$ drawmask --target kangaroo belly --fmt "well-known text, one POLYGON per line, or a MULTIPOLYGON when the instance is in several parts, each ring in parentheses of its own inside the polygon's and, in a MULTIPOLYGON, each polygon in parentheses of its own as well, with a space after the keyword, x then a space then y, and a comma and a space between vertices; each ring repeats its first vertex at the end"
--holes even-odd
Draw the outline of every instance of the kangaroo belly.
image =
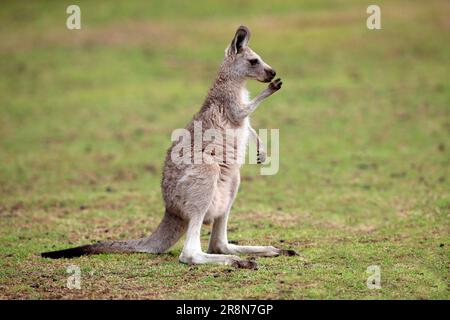
POLYGON ((224 164, 219 167, 221 168, 219 176, 212 200, 204 219, 204 223, 207 224, 211 223, 214 219, 227 214, 234 200, 239 184, 239 165, 230 165, 224 164))

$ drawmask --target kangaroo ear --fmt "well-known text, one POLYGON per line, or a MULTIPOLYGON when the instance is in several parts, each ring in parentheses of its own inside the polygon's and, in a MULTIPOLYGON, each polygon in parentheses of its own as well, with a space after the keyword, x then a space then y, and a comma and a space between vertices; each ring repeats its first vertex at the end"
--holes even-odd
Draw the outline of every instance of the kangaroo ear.
POLYGON ((230 45, 228 52, 235 55, 239 53, 242 49, 242 48, 246 47, 249 41, 250 35, 250 30, 245 26, 241 25, 237 30, 235 35, 230 45))

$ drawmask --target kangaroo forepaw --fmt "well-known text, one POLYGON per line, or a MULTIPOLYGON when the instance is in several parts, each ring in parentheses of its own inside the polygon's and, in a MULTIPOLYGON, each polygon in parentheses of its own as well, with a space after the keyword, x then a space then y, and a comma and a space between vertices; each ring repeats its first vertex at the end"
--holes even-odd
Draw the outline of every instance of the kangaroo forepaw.
POLYGON ((265 162, 266 160, 266 155, 265 151, 261 150, 258 150, 257 153, 257 163, 260 164, 265 162))
POLYGON ((281 79, 279 78, 275 80, 270 83, 268 87, 271 91, 275 92, 281 89, 282 83, 281 79))

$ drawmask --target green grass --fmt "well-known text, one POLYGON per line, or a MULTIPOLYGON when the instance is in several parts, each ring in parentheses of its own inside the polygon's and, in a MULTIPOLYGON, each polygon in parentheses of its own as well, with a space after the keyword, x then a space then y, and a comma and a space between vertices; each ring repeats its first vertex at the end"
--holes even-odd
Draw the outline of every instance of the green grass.
MULTIPOLYGON (((225 1, 219 3, 143 1, 78 1, 82 11, 82 30, 69 32, 65 27, 67 1, 19 1, 1 5, 0 28, 0 299, 111 298, 314 299, 449 299, 448 289, 450 114, 449 62, 450 52, 448 12, 450 7, 446 1, 378 1, 382 11, 382 31, 369 31, 365 25, 367 4, 360 1, 319 1, 287 2, 225 1), (181 242, 165 255, 104 255, 57 261, 39 258, 40 252, 99 240, 133 238, 152 232, 164 212, 159 188, 161 169, 172 130, 184 126, 199 108, 236 27, 243 22, 252 29, 251 47, 276 69, 284 81, 282 90, 262 104, 252 117, 254 128, 280 128, 280 170, 275 176, 260 176, 258 166, 245 165, 242 171, 243 181, 231 214, 229 238, 244 244, 267 244, 295 249, 301 254, 296 257, 258 258, 259 270, 237 270, 224 266, 188 266, 177 263, 181 242), (82 290, 66 289, 66 267, 72 263, 81 266, 82 290), (367 266, 380 265, 382 284, 380 291, 366 288, 367 266)), ((257 83, 249 85, 254 95, 265 86, 257 83)), ((202 239, 207 244, 209 227, 204 227, 202 239)))

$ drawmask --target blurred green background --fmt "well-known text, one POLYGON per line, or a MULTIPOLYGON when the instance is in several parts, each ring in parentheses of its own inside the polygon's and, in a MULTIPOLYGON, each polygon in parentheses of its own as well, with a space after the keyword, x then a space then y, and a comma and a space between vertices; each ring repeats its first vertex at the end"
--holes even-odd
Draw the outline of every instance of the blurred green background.
MULTIPOLYGON (((366 29, 368 1, 270 1, 10 1, 2 4, 0 20, 0 299, 138 298, 143 299, 180 298, 335 299, 448 299, 449 189, 449 109, 450 5, 448 1, 376 1, 381 8, 382 31, 366 29), (275 176, 260 176, 258 166, 243 166, 242 184, 230 218, 230 239, 245 244, 268 244, 295 249, 301 253, 299 257, 259 258, 259 271, 237 270, 224 266, 188 266, 177 263, 181 242, 165 255, 104 255, 57 261, 39 258, 39 252, 105 239, 134 238, 152 232, 164 212, 159 186, 163 162, 173 129, 183 127, 200 107, 222 59, 224 51, 239 24, 246 24, 252 31, 250 46, 275 68, 284 82, 282 90, 263 103, 251 117, 254 128, 280 128, 280 170, 275 176), (68 264, 78 264, 82 271, 82 290, 70 290, 65 288, 68 264), (66 7, 72 3, 81 7, 81 30, 66 29, 66 7), (380 291, 366 288, 367 266, 380 265, 382 282, 380 291)), ((266 85, 250 83, 253 96, 266 85)), ((209 227, 204 227, 202 240, 207 243, 209 227)))

